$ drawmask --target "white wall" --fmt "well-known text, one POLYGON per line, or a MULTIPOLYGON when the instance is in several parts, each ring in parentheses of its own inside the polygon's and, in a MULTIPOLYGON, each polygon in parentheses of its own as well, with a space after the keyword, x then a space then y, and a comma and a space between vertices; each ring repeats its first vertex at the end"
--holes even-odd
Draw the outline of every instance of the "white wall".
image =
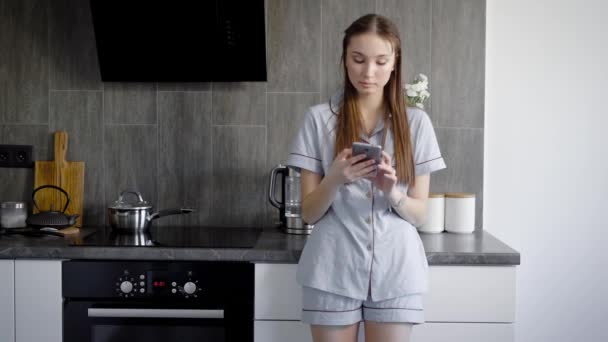
POLYGON ((608 33, 608 0, 487 0, 485 128, 484 164, 484 228, 520 252, 521 256, 517 284, 516 341, 608 341, 608 33))

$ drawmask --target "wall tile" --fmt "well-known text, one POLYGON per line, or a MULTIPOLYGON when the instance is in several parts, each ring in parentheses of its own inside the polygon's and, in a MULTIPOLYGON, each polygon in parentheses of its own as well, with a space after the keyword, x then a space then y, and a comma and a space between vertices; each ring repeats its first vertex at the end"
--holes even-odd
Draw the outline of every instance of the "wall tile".
POLYGON ((322 102, 324 102, 338 90, 343 88, 344 76, 340 62, 340 58, 342 53, 342 43, 344 32, 351 23, 358 18, 366 14, 375 12, 375 2, 366 0, 359 0, 349 1, 348 4, 340 0, 324 0, 322 4, 322 30, 321 35, 322 39, 321 84, 321 94, 322 102))
POLYGON ((266 200, 266 193, 264 187, 264 181, 267 174, 265 169, 266 131, 265 127, 224 127, 213 127, 213 198, 211 223, 220 226, 235 226, 260 227, 264 222, 265 211, 263 204, 266 200))
POLYGON ((484 124, 485 40, 485 0, 432 0, 432 73, 430 79, 431 95, 430 99, 433 107, 433 121, 437 126, 483 128, 484 124))
POLYGON ((157 208, 157 184, 156 186, 158 155, 157 130, 156 126, 150 125, 104 125, 104 174, 106 207, 117 199, 122 190, 132 189, 139 191, 147 202, 157 208))
POLYGON ((50 75, 50 89, 63 89, 98 90, 102 89, 101 77, 100 75, 90 8, 88 1, 54 0, 49 2, 49 17, 50 63, 49 67, 50 75))
POLYGON ((266 84, 258 82, 241 82, 237 83, 213 83, 213 124, 220 125, 265 125, 266 101, 266 84))
POLYGON ((158 83, 157 86, 159 91, 210 91, 212 86, 212 82, 195 82, 173 83, 168 83, 164 82, 162 83, 158 83))
MULTIPOLYGON (((0 125, 0 144, 23 145, 33 145, 33 160, 51 160, 53 152, 52 145, 48 145, 49 141, 49 136, 48 125, 0 125)), ((34 168, 0 168, 0 201, 25 201, 28 205, 28 209, 31 213, 31 197, 34 186, 34 168)))
MULTIPOLYGON (((430 77, 431 73, 431 31, 430 27, 431 7, 431 2, 427 0, 411 0, 407 1, 399 0, 377 0, 377 13, 387 17, 396 24, 399 29, 402 47, 402 83, 411 83, 417 74, 422 73, 430 77)), ((430 116, 432 111, 431 103, 428 99, 425 105, 425 109, 430 116)))
POLYGON ((475 193, 476 197, 476 227, 479 228, 483 226, 482 218, 483 202, 483 130, 479 129, 455 128, 435 128, 441 151, 447 166, 447 169, 439 171, 431 176, 431 192, 468 192, 475 193))
POLYGON ((22 1, 0 1, 0 123, 48 124, 48 46, 47 23, 47 1, 24 0, 22 1))
POLYGON ((105 123, 122 124, 157 124, 156 107, 156 88, 154 83, 105 83, 104 90, 104 109, 105 123))
POLYGON ((63 130, 68 131, 68 144, 67 161, 85 161, 85 183, 83 216, 83 225, 104 225, 106 208, 103 190, 103 120, 102 91, 52 91, 50 95, 51 127, 50 131, 63 130))
POLYGON ((268 91, 315 92, 320 91, 320 53, 321 35, 320 20, 321 0, 294 0, 290 1, 276 0, 268 0, 267 12, 268 28, 267 32, 268 52, 268 91))
POLYGON ((207 92, 194 93, 174 92, 158 92, 160 138, 158 187, 159 191, 159 209, 168 208, 176 208, 186 206, 194 208, 196 212, 186 215, 179 215, 162 218, 156 224, 162 226, 180 225, 193 226, 206 224, 209 218, 211 205, 213 201, 212 182, 211 100, 211 93, 207 92))

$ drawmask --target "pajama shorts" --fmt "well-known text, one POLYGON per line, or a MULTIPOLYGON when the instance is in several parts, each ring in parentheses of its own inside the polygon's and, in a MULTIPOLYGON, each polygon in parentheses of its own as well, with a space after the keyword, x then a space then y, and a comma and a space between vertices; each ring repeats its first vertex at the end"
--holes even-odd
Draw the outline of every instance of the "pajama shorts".
POLYGON ((364 301, 327 292, 310 287, 304 286, 302 298, 302 322, 315 325, 351 325, 366 320, 378 322, 394 322, 416 324, 420 324, 424 323, 424 315, 422 299, 422 294, 413 294, 381 301, 372 301, 370 296, 364 301))

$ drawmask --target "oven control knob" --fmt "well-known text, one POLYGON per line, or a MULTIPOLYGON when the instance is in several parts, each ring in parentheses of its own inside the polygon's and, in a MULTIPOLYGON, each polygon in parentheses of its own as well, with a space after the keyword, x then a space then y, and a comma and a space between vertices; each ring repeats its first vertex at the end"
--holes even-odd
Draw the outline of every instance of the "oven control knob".
POLYGON ((191 294, 195 293, 196 289, 197 289, 196 284, 195 284, 192 282, 187 282, 184 286, 184 292, 187 294, 191 294))
POLYGON ((133 286, 131 282, 129 281, 123 281, 120 285, 120 290, 124 293, 128 294, 129 293, 133 290, 133 286))

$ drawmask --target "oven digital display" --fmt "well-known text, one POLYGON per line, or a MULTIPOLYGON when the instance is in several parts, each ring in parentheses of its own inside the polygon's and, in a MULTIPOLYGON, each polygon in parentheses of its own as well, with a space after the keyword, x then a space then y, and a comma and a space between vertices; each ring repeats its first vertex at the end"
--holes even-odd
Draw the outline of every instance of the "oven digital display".
POLYGON ((152 287, 154 288, 163 289, 161 288, 166 288, 168 282, 166 280, 162 279, 154 279, 152 282, 152 287))

